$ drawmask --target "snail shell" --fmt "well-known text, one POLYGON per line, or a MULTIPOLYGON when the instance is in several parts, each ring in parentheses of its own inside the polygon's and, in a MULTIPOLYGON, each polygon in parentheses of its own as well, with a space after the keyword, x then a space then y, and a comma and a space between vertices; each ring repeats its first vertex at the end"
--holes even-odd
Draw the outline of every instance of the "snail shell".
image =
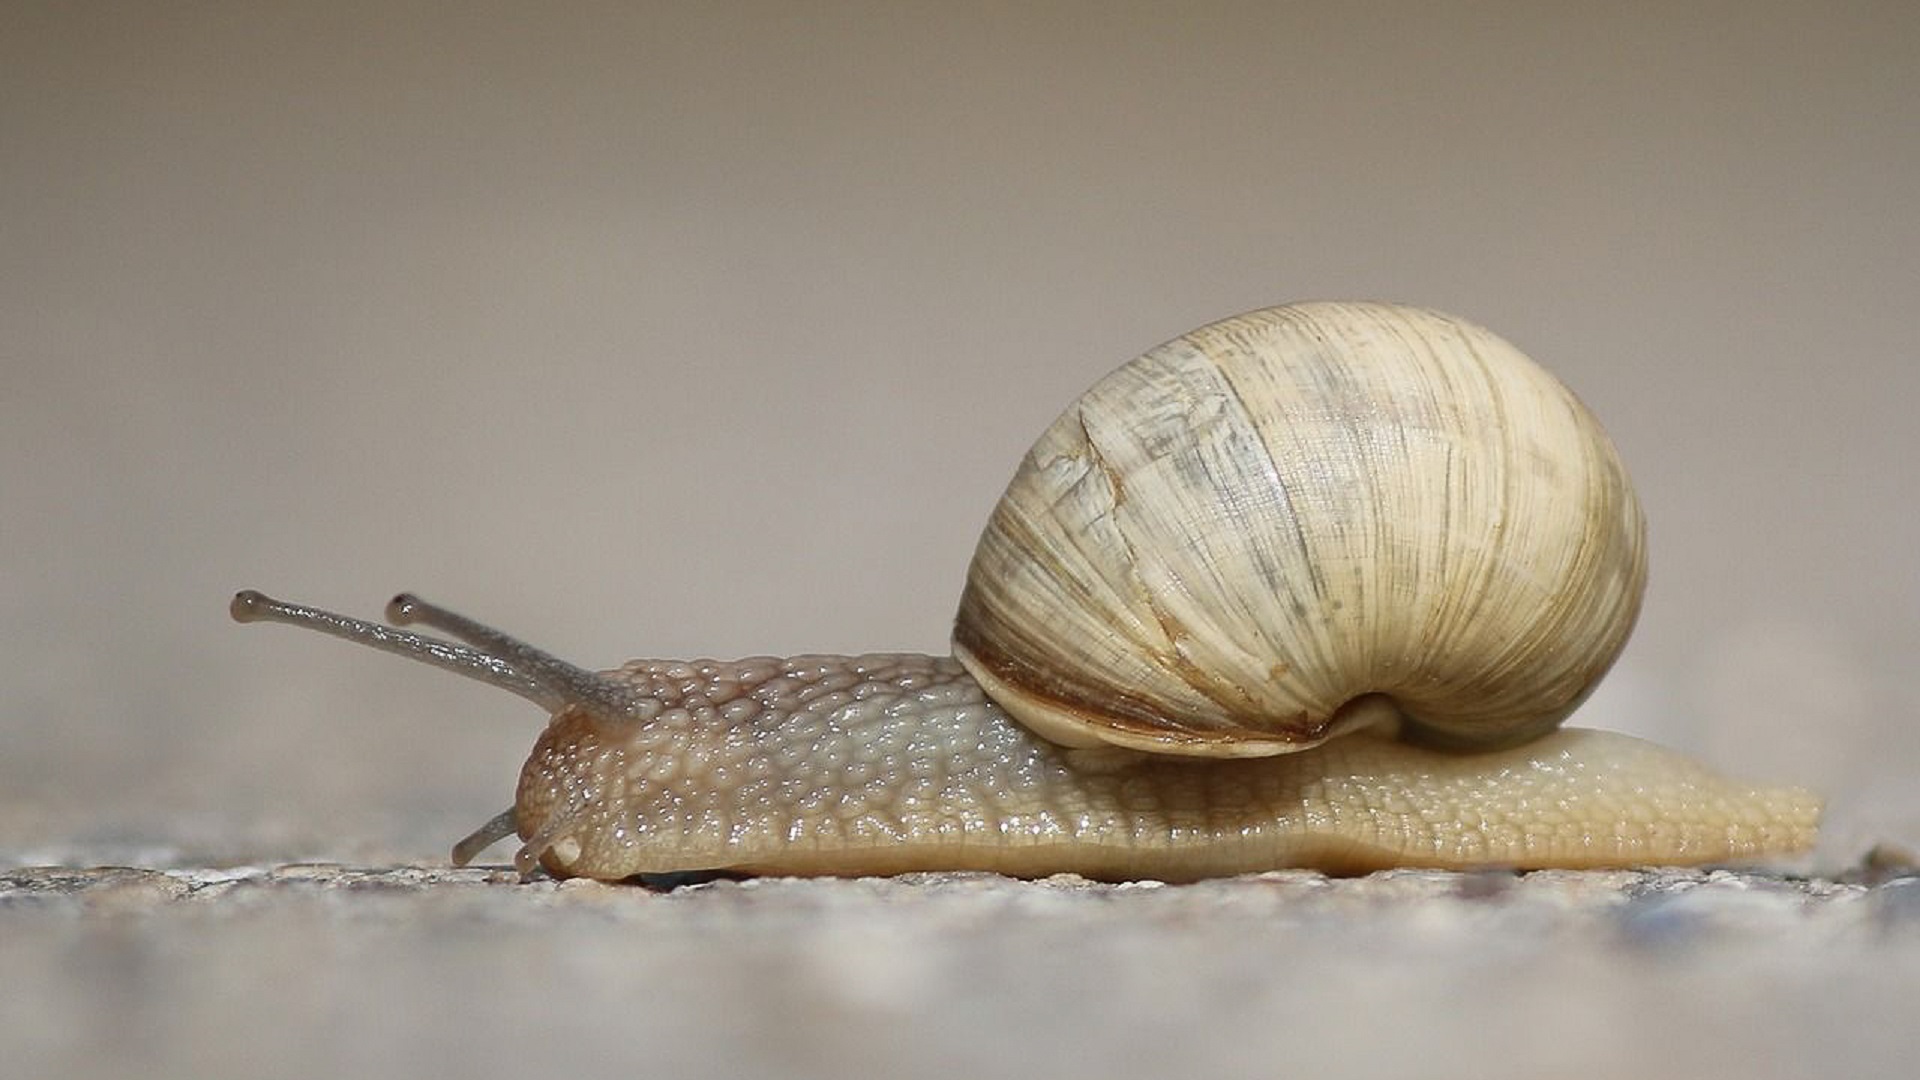
POLYGON ((602 675, 579 669, 480 624, 404 595, 388 607, 389 620, 438 628, 473 648, 242 592, 233 617, 295 623, 461 672, 524 695, 554 714, 522 773, 516 804, 455 848, 456 862, 517 831, 520 869, 610 878, 691 870, 842 873, 944 868, 1182 879, 1290 865, 1354 871, 1384 866, 1581 866, 1750 859, 1810 846, 1820 803, 1803 791, 1743 786, 1648 743, 1596 731, 1555 730, 1617 657, 1635 621, 1645 581, 1644 521, 1619 458, 1598 423, 1564 386, 1491 332, 1435 312, 1386 304, 1310 303, 1257 311, 1200 328, 1123 365, 1065 411, 1027 454, 985 529, 962 592, 951 658, 888 654, 629 664, 602 675))
POLYGON ((1586 695, 1626 643, 1645 585, 1644 522, 1624 469, 1601 426, 1567 388, 1509 344, 1484 329, 1432 311, 1385 304, 1311 303, 1258 311, 1209 325, 1152 350, 1101 380, 1055 422, 1029 452, 987 525, 967 579, 955 631, 955 655, 1007 711, 1064 746, 1105 742, 1163 753, 1254 757, 1310 747, 1379 713, 1349 704, 1373 694, 1389 696, 1414 735, 1456 748, 1512 745, 1555 727, 1586 695))

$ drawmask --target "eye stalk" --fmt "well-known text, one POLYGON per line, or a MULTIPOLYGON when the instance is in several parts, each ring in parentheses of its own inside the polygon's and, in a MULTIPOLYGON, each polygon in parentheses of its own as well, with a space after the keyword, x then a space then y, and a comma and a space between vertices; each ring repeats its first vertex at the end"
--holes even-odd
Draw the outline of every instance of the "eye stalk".
POLYGON ((610 725, 645 723, 662 709, 657 701, 639 696, 626 685, 570 663, 500 631, 406 593, 397 594, 386 606, 386 615, 394 627, 309 606, 281 601, 251 589, 236 593, 230 604, 229 613, 236 622, 276 622, 305 628, 434 666, 512 692, 552 714, 573 706, 610 725), (395 627, 418 624, 451 635, 466 645, 395 627))

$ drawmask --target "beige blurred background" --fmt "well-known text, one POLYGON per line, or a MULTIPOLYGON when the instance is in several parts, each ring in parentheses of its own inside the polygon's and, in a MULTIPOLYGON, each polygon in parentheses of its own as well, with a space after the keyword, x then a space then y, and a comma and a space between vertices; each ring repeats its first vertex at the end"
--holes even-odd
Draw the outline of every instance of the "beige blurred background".
POLYGON ((1920 689, 1909 674, 1920 645, 1915 400, 1920 397, 1920 5, 1886 4, 754 4, 10 4, 0 5, 0 855, 18 862, 117 852, 130 859, 257 854, 440 859, 450 839, 502 806, 541 718, 512 696, 316 637, 228 622, 226 598, 242 585, 368 615, 410 587, 593 666, 635 656, 940 647, 977 528, 1028 440, 1087 382, 1143 348, 1214 317, 1285 299, 1370 296, 1428 303, 1489 324, 1557 371, 1602 415, 1635 472, 1652 520, 1655 580, 1636 640, 1581 722, 1646 733, 1742 773, 1814 783, 1833 795, 1830 864, 1882 838, 1920 843, 1920 689))

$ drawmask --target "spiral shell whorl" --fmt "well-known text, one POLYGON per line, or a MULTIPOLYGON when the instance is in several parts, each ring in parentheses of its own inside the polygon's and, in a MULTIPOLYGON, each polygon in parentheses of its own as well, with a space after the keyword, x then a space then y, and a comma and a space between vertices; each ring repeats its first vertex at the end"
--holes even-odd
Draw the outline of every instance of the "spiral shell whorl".
POLYGON ((1008 711, 1042 734, 1071 746, 1103 743, 1209 756, 1248 756, 1298 750, 1378 715, 1363 703, 1390 697, 1413 731, 1435 742, 1480 746, 1517 742, 1556 726, 1584 697, 1622 649, 1638 610, 1645 577, 1644 521, 1624 469, 1599 423, 1558 380, 1487 330, 1435 312, 1387 304, 1309 303, 1256 311, 1211 324, 1150 351, 1101 380, 1055 422, 1028 453, 987 525, 971 566, 955 629, 955 653, 1008 711))

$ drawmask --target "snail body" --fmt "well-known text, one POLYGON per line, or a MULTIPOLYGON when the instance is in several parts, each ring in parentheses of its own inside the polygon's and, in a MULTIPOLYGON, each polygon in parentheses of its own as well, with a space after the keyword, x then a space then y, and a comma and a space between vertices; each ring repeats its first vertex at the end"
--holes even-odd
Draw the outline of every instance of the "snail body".
POLYGON ((1560 383, 1489 331, 1431 311, 1380 304, 1304 304, 1253 312, 1204 327, 1125 364, 1070 407, 1031 449, 985 529, 962 595, 951 658, 900 654, 634 662, 608 673, 587 672, 475 622, 403 594, 388 606, 389 621, 437 628, 465 645, 241 592, 233 617, 292 622, 455 670, 527 696, 553 715, 522 772, 515 804, 455 848, 457 863, 517 832, 519 869, 609 879, 684 871, 840 874, 946 869, 1180 880, 1288 866, 1354 872, 1390 866, 1565 867, 1750 860, 1810 847, 1820 806, 1808 793, 1730 782, 1674 753, 1623 735, 1559 727, 1619 654, 1638 611, 1645 578, 1644 522, 1619 458, 1596 421, 1560 383))

